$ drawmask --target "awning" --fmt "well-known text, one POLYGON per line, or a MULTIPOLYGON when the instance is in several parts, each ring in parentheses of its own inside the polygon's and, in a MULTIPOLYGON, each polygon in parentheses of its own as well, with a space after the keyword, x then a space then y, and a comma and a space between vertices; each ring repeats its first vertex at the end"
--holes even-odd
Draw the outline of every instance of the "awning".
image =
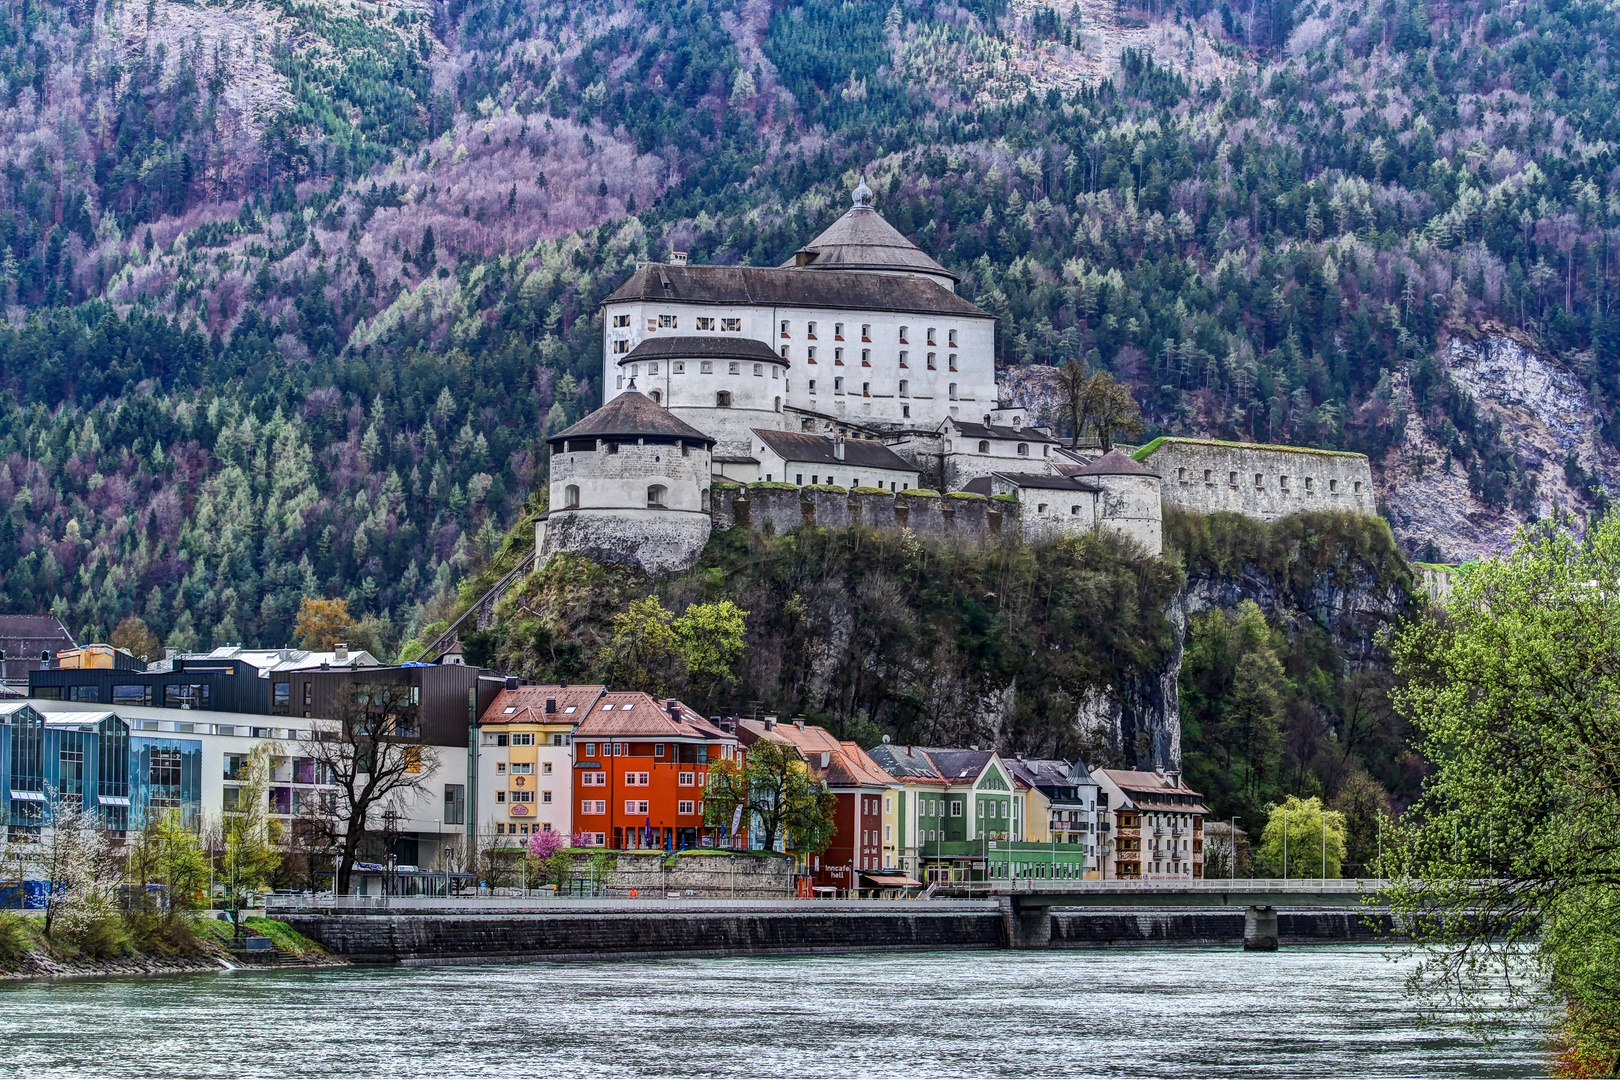
POLYGON ((45 802, 45 797, 42 792, 13 789, 11 789, 10 795, 13 800, 32 801, 45 802))
POLYGON ((115 806, 128 807, 130 803, 128 796, 107 796, 103 795, 98 797, 99 804, 103 806, 115 806))
POLYGON ((922 883, 902 873, 862 873, 861 876, 876 887, 883 888, 899 888, 922 887, 922 883))

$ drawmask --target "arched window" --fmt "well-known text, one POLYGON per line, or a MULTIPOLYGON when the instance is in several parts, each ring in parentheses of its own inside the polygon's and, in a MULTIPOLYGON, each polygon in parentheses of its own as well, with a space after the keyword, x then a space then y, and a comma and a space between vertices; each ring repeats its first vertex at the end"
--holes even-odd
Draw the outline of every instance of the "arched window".
POLYGON ((664 508, 665 500, 667 489, 662 485, 652 485, 647 488, 647 504, 649 508, 664 508))
POLYGON ((732 404, 732 396, 730 391, 718 391, 716 397, 716 408, 730 408, 732 404))
POLYGON ((955 400, 957 397, 957 383, 950 383, 948 389, 948 395, 950 399, 955 400))
POLYGON ((576 485, 568 485, 565 490, 565 506, 568 508, 578 508, 580 504, 580 488, 576 485))
POLYGON ((898 389, 899 396, 903 397, 908 396, 908 380, 899 380, 898 389))
POLYGON ((774 411, 780 412, 782 408, 782 401, 780 396, 774 397, 774 411))
POLYGON ((650 398, 654 404, 661 404, 662 402, 661 391, 655 389, 650 392, 650 398))
POLYGON ((986 454, 990 452, 990 442, 981 439, 978 444, 978 452, 986 454))
POLYGON ((1029 452, 1029 448, 1027 443, 1019 443, 1017 446, 1017 454, 1020 456, 1028 456, 1029 452))

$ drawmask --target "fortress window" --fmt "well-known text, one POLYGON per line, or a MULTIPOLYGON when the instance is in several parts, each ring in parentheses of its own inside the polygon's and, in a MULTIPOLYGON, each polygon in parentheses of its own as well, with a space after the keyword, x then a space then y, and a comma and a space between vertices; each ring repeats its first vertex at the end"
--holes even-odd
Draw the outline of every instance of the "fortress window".
POLYGON ((948 330, 948 345, 953 348, 957 346, 957 331, 953 329, 948 330))
POLYGON ((812 346, 807 348, 807 362, 811 364, 816 364, 816 347, 812 346))
POLYGON ((844 390, 843 383, 843 377, 835 377, 834 382, 834 394, 842 394, 844 390))
POLYGON ((785 360, 789 358, 789 346, 784 345, 780 347, 779 354, 785 360))
POLYGON ((753 375, 756 377, 762 377, 764 372, 763 365, 756 362, 753 366, 753 375))
POLYGON ((741 328, 741 318, 726 318, 721 320, 721 328, 722 332, 740 332, 741 328))
POLYGON ((844 350, 841 348, 835 348, 834 353, 835 366, 842 366, 844 362, 843 357, 844 350))
POLYGON ((907 351, 903 350, 899 352, 899 366, 905 369, 908 365, 908 359, 909 355, 907 351))
POLYGON ((1313 478, 1307 477, 1304 480, 1304 487, 1306 492, 1309 493, 1313 491, 1313 478))
POLYGON ((803 474, 795 474, 795 484, 798 486, 803 486, 803 474))
POLYGON ((902 412, 903 418, 910 418, 910 405, 902 405, 902 412))
POLYGON ((740 362, 736 361, 730 361, 728 367, 728 373, 732 375, 736 375, 740 374, 740 362))
POLYGON ((580 504, 580 488, 576 485, 569 485, 565 490, 565 506, 569 508, 578 508, 580 504))
POLYGON ((626 327, 630 326, 630 316, 627 314, 615 314, 613 317, 613 326, 617 328, 626 327))
POLYGON ((716 408, 730 408, 732 404, 732 394, 728 391, 718 391, 716 397, 716 408))
POLYGON ((1204 469, 1204 482, 1207 484, 1212 484, 1213 482, 1211 469, 1204 469))
POLYGON ((1263 488, 1263 474, 1257 472, 1254 477, 1254 485, 1257 490, 1263 488))
POLYGON ((1236 487, 1238 484, 1238 474, 1235 470, 1229 473, 1229 483, 1232 487, 1236 487))
POLYGON ((683 441, 677 441, 683 457, 690 457, 691 445, 683 441))
POLYGON ((1016 452, 1020 456, 1029 456, 1029 448, 1027 443, 1018 443, 1016 452))
POLYGON ((1177 478, 1179 482, 1184 483, 1186 482, 1186 469, 1180 466, 1177 470, 1177 478))
POLYGON ((862 395, 866 397, 870 397, 870 382, 862 382, 862 395))
POLYGON ((622 390, 624 387, 624 376, 622 373, 617 377, 616 388, 622 390))
POLYGON ((953 372, 957 370, 957 357, 955 353, 950 353, 948 356, 948 369, 953 372))
POLYGON ((713 331, 715 327, 715 320, 711 317, 698 317, 696 320, 696 328, 701 331, 713 331))
POLYGON ((932 327, 928 327, 926 331, 926 344, 933 347, 936 343, 936 330, 932 327))
POLYGON ((1358 496, 1362 494, 1362 487, 1363 485, 1361 481, 1354 481, 1354 494, 1358 495, 1358 496))
POLYGON ((926 358, 926 365, 928 370, 936 370, 936 353, 932 352, 928 352, 926 358))
POLYGON ((604 449, 607 454, 617 454, 619 451, 619 443, 616 441, 606 441, 604 444, 604 449))
POLYGON ((790 323, 787 319, 780 322, 780 336, 785 338, 790 336, 790 323))
POLYGON ((1043 457, 1049 457, 1050 455, 1051 447, 1048 443, 1048 445, 1043 445, 1043 457))
POLYGON ((677 327, 677 316, 671 314, 659 315, 659 324, 660 328, 670 328, 672 329, 677 327))
POLYGON ((1071 515, 1078 516, 1080 513, 1080 505, 1072 505, 1071 508, 1071 515))
POLYGON ((953 382, 948 385, 948 395, 950 399, 955 400, 957 397, 957 384, 953 382))
POLYGON ((650 362, 648 365, 648 375, 655 375, 659 373, 658 362, 650 362))
POLYGON ((661 485, 653 485, 648 487, 647 492, 647 504, 649 508, 664 508, 666 493, 666 488, 661 485))
POLYGON ((861 340, 864 342, 871 342, 870 332, 871 328, 870 324, 862 324, 861 329, 861 340))
POLYGON ((774 411, 781 412, 782 407, 781 396, 774 397, 774 411))
POLYGON ((661 392, 655 389, 650 392, 650 398, 654 404, 661 404, 661 392))
POLYGON ((903 397, 908 396, 908 380, 900 380, 898 386, 898 394, 903 397))
POLYGON ((675 374, 683 374, 685 370, 684 361, 674 361, 672 364, 672 372, 675 374))
POLYGON ((700 373, 707 374, 713 373, 713 365, 712 361, 700 361, 700 373))
POLYGON ((834 324, 834 340, 840 341, 844 339, 844 324, 840 322, 834 324))
POLYGON ((908 344, 908 327, 903 325, 899 327, 899 333, 898 338, 900 344, 908 344))
POLYGON ((981 440, 978 444, 978 453, 988 454, 990 451, 990 443, 986 440, 981 440))
POLYGON ((1037 512, 1040 514, 1046 514, 1048 504, 1043 503, 1039 503, 1037 506, 1037 512))
POLYGON ((871 365, 870 361, 871 353, 871 349, 863 349, 861 352, 861 362, 863 367, 870 367, 871 365))
POLYGON ((629 352, 630 344, 628 340, 621 339, 613 341, 613 354, 620 355, 625 354, 629 352))
POLYGON ((807 338, 812 340, 816 339, 816 323, 810 320, 807 324, 806 334, 807 332, 807 338))
POLYGON ((808 393, 814 395, 816 392, 816 380, 812 379, 808 381, 808 393))
POLYGON ((772 379, 780 379, 782 368, 773 365, 772 370, 772 379))
POLYGON ((630 373, 632 378, 638 377, 640 374, 640 364, 632 364, 631 366, 630 373))

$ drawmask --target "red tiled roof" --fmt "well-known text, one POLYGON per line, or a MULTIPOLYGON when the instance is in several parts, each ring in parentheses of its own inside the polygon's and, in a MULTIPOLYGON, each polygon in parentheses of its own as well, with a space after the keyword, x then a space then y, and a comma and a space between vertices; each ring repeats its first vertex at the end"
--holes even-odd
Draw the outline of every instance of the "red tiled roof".
POLYGON ((479 720, 480 725, 553 723, 576 724, 582 721, 605 689, 602 685, 536 685, 501 691, 479 720), (547 701, 555 702, 555 712, 546 712, 547 701))
POLYGON ((677 701, 673 716, 667 702, 642 692, 628 691, 606 691, 575 730, 575 739, 648 738, 712 740, 732 738, 699 714, 677 701))

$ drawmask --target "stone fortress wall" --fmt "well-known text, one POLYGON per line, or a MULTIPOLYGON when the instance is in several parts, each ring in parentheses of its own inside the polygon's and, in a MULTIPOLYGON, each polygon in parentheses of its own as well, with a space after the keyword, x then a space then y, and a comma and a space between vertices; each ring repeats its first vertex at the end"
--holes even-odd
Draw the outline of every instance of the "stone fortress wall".
POLYGON ((1133 458, 1161 475, 1161 500, 1165 507, 1197 513, 1235 512, 1268 521, 1294 513, 1325 510, 1369 514, 1377 512, 1369 459, 1358 453, 1168 437, 1152 441, 1135 452, 1133 458))
POLYGON ((536 524, 536 549, 542 560, 556 551, 577 551, 601 562, 629 563, 654 574, 673 573, 694 563, 707 541, 711 530, 708 500, 712 464, 707 446, 678 445, 673 441, 591 439, 568 440, 564 451, 551 457, 551 512, 536 524), (649 505, 653 487, 663 487, 661 506, 649 505))

